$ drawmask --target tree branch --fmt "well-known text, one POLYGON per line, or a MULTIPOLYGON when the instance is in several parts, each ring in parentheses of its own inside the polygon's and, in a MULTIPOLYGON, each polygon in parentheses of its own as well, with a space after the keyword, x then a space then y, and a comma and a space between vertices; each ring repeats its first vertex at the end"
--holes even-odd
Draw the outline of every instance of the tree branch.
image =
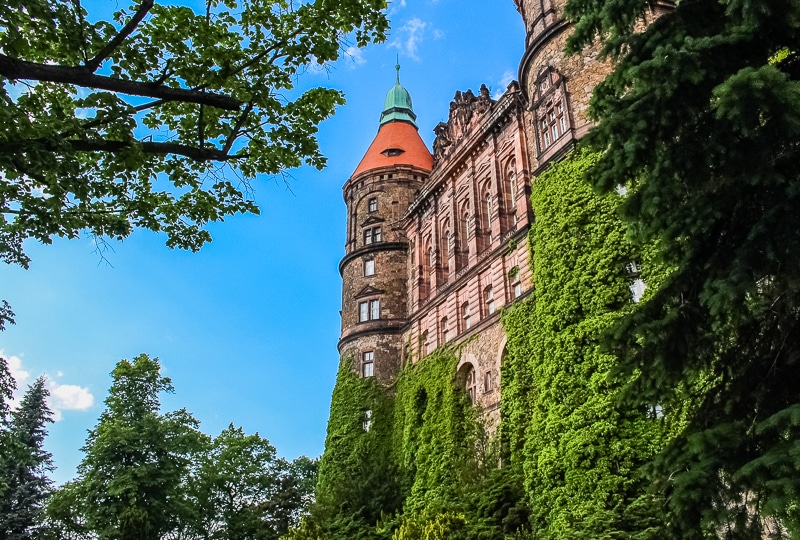
POLYGON ((89 73, 81 67, 75 67, 38 64, 17 59, 0 54, 0 75, 15 80, 19 79, 54 82, 112 91, 130 95, 146 96, 166 100, 201 104, 215 107, 225 110, 238 110, 242 103, 238 100, 225 95, 185 89, 167 87, 145 82, 130 81, 89 73))
POLYGON ((231 155, 221 150, 214 148, 202 148, 170 142, 153 142, 94 140, 72 140, 67 141, 74 150, 81 151, 93 151, 116 152, 139 146, 144 153, 163 155, 172 154, 180 155, 198 161, 227 161, 245 158, 246 154, 231 155))
POLYGON ((240 131, 246 120, 253 108, 253 102, 248 103, 232 129, 226 141, 222 151, 227 154, 230 151, 233 144, 238 137, 240 131))
POLYGON ((143 0, 139 7, 131 19, 109 43, 93 58, 84 65, 85 69, 92 73, 97 70, 102 63, 135 29, 154 5, 154 0, 143 0))
POLYGON ((174 154, 183 156, 197 161, 218 161, 225 162, 249 157, 249 154, 230 154, 226 151, 215 148, 204 148, 172 142, 128 141, 118 141, 102 139, 74 139, 57 141, 50 139, 29 139, 25 140, 4 142, 0 151, 0 156, 7 154, 15 160, 12 164, 22 173, 37 180, 44 185, 45 179, 37 177, 27 171, 22 165, 21 160, 15 158, 32 149, 52 151, 67 150, 93 152, 107 152, 114 153, 138 147, 143 153, 161 155, 174 154), (69 148, 63 146, 68 144, 69 148))

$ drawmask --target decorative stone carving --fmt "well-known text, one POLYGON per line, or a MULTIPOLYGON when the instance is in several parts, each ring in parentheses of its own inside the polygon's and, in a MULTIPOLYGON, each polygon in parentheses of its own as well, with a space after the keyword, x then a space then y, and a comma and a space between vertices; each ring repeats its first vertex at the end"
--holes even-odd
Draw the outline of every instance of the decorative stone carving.
POLYGON ((561 74, 550 66, 541 71, 536 81, 532 100, 532 108, 534 112, 538 152, 540 157, 547 153, 562 147, 569 141, 574 140, 574 136, 568 97, 565 86, 565 82, 561 74))
POLYGON ((433 129, 436 136, 434 143, 434 161, 438 162, 449 154, 455 144, 465 137, 478 122, 482 114, 488 110, 494 102, 491 97, 488 89, 484 83, 480 88, 478 97, 470 89, 465 92, 456 91, 454 99, 450 104, 449 117, 447 123, 440 123, 433 129))

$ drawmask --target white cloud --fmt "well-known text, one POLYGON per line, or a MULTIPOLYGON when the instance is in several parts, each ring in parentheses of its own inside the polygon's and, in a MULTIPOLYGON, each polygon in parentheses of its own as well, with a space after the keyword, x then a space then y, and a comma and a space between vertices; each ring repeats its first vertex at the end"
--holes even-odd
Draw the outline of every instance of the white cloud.
POLYGON ((445 35, 445 34, 442 30, 436 29, 434 31, 434 40, 437 40, 444 39, 445 35))
POLYGON ((499 99, 503 94, 506 90, 508 86, 514 79, 514 73, 510 70, 506 70, 503 75, 501 79, 498 83, 498 87, 494 94, 493 99, 499 99))
POLYGON ((24 388, 29 383, 30 373, 22 368, 22 361, 20 357, 16 356, 6 356, 3 350, 0 350, 0 355, 7 359, 9 370, 17 385, 17 389, 24 388))
MULTIPOLYGON (((89 390, 90 389, 71 384, 59 384, 51 379, 48 385, 50 396, 48 404, 53 414, 53 420, 60 421, 63 417, 63 411, 68 410, 86 411, 94 405, 94 397, 89 390)), ((5 355, 4 351, 0 348, 0 357, 6 358, 10 372, 16 383, 17 388, 9 404, 13 410, 18 406, 28 386, 32 383, 30 371, 24 369, 21 356, 5 355)), ((59 369, 57 376, 62 378, 63 374, 59 369)))
POLYGON ((54 414, 54 420, 59 421, 62 417, 62 411, 67 410, 72 410, 85 411, 92 407, 94 403, 94 396, 89 392, 88 388, 84 388, 76 385, 67 384, 61 385, 51 381, 49 385, 50 396, 49 403, 50 407, 54 414))
POLYGON ((358 65, 366 63, 366 60, 363 56, 362 49, 355 46, 351 46, 344 50, 344 54, 347 60, 347 65, 352 68, 358 65))
POLYGON ((389 7, 388 14, 391 15, 395 14, 401 9, 406 7, 406 0, 395 0, 390 2, 389 3, 389 7))
MULTIPOLYGON (((408 21, 401 27, 397 31, 397 35, 389 44, 389 46, 397 49, 405 55, 414 60, 418 60, 417 52, 418 48, 425 38, 427 29, 429 28, 431 23, 425 22, 418 18, 413 18, 408 21)), ((443 36, 444 34, 438 30, 434 30, 434 36, 443 36)))

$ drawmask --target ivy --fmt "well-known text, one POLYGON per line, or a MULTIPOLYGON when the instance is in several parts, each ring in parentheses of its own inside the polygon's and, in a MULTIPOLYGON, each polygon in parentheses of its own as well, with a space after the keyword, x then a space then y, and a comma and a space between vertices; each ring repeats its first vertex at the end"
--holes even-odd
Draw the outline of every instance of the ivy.
POLYGON ((502 369, 502 407, 504 447, 512 462, 523 469, 525 490, 532 510, 531 521, 534 532, 544 538, 626 538, 636 531, 648 531, 657 520, 658 510, 646 494, 640 467, 661 447, 664 429, 662 423, 648 416, 647 411, 627 408, 621 400, 627 381, 614 376, 615 358, 602 351, 603 336, 615 320, 632 306, 626 264, 637 258, 615 213, 622 197, 615 193, 598 196, 582 181, 586 170, 598 157, 586 152, 575 152, 535 179, 531 201, 537 219, 528 234, 533 264, 534 294, 504 312, 503 321, 508 337, 508 355, 502 369))
POLYGON ((374 379, 357 377, 349 359, 342 362, 334 392, 325 453, 321 462, 316 506, 294 539, 328 538, 439 539, 492 540, 496 539, 657 538, 663 500, 651 492, 642 468, 659 452, 682 422, 681 408, 672 403, 653 403, 651 407, 631 407, 626 393, 633 377, 616 373, 616 358, 604 351, 604 343, 619 317, 634 310, 629 262, 643 263, 640 276, 650 284, 659 284, 669 270, 655 265, 657 246, 633 247, 616 213, 624 197, 616 193, 596 195, 583 178, 598 156, 577 150, 536 179, 531 199, 536 218, 529 235, 534 286, 530 296, 504 309, 502 319, 507 338, 507 352, 502 369, 501 426, 491 440, 482 425, 480 411, 471 405, 456 372, 461 350, 447 345, 403 368, 390 388, 380 387, 374 379), (368 433, 363 429, 364 410, 372 410, 373 425, 368 433), (656 405, 669 412, 664 419, 655 414, 656 405))

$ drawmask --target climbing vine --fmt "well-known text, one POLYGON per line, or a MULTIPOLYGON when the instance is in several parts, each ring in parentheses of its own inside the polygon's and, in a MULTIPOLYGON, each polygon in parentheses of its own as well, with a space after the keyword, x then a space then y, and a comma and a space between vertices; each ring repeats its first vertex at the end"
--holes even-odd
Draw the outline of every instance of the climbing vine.
POLYGON ((503 438, 512 463, 523 468, 525 490, 530 501, 532 529, 542 538, 616 538, 647 530, 658 520, 657 506, 645 493, 645 486, 639 468, 659 449, 663 439, 663 424, 643 410, 629 410, 620 399, 627 381, 613 377, 614 357, 602 352, 602 338, 613 322, 632 305, 628 263, 638 258, 625 236, 625 231, 615 214, 622 197, 615 193, 599 197, 582 180, 587 168, 597 159, 595 155, 577 151, 535 179, 531 200, 536 218, 528 236, 533 265, 534 294, 505 312, 503 321, 508 337, 508 355, 502 371, 503 438))
POLYGON ((460 350, 447 345, 403 368, 390 388, 380 387, 374 379, 357 377, 348 358, 342 362, 333 396, 326 448, 320 466, 317 502, 309 517, 292 538, 447 539, 490 540, 498 539, 653 538, 660 525, 660 500, 649 492, 642 468, 664 445, 679 416, 660 418, 661 403, 646 408, 626 406, 625 392, 631 379, 615 374, 615 358, 603 351, 604 338, 619 316, 635 308, 630 286, 636 277, 657 284, 665 269, 648 267, 655 247, 633 248, 615 214, 623 195, 596 195, 582 179, 596 155, 576 151, 536 179, 531 197, 536 220, 529 233, 534 290, 527 298, 504 309, 502 319, 507 338, 507 352, 502 369, 501 425, 491 444, 456 372, 460 350), (371 411, 369 432, 364 427, 366 410, 371 411))

